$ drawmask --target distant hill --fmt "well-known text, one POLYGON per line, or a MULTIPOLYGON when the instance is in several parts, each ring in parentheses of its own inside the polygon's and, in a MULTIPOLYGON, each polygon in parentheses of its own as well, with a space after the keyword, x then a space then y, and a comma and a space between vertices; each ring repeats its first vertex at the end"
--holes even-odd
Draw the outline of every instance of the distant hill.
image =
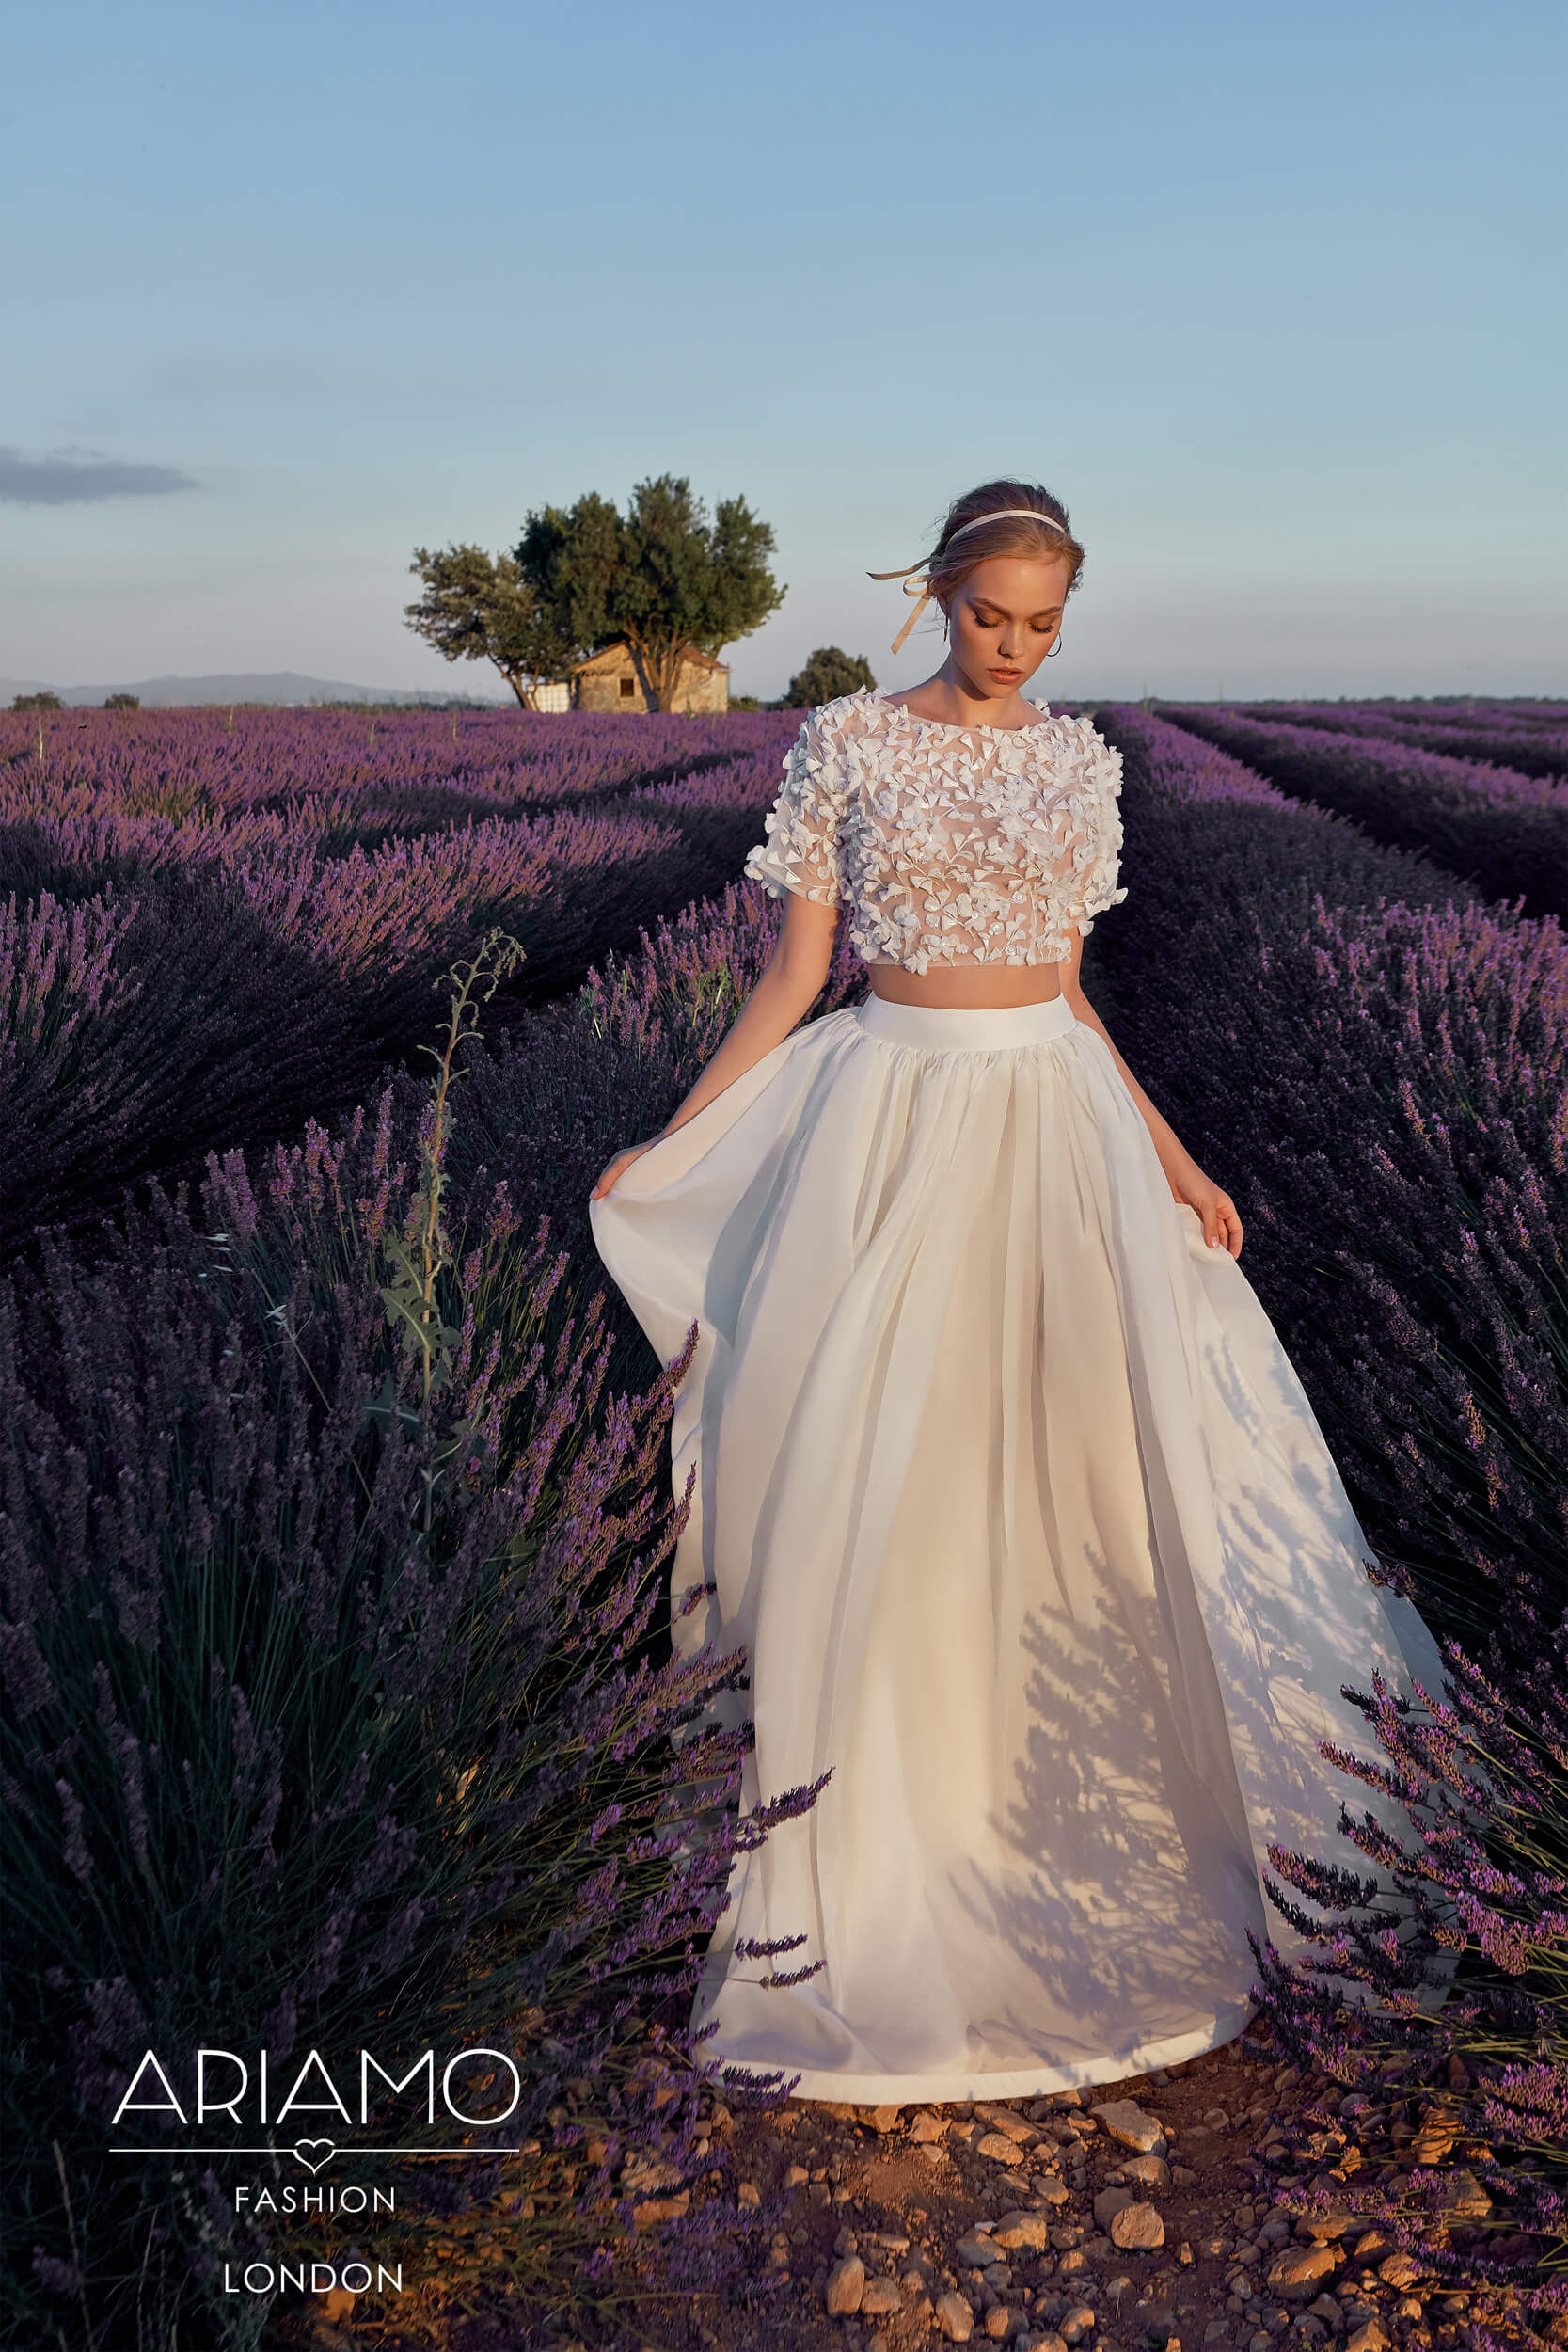
POLYGON ((357 702, 413 705, 458 699, 495 699, 495 707, 504 707, 499 698, 464 697, 434 691, 382 690, 292 673, 171 676, 105 685, 51 686, 47 681, 0 678, 0 700, 7 704, 17 694, 52 690, 69 706, 100 706, 111 691, 135 693, 145 707, 179 707, 252 703, 290 706, 325 702, 357 702))

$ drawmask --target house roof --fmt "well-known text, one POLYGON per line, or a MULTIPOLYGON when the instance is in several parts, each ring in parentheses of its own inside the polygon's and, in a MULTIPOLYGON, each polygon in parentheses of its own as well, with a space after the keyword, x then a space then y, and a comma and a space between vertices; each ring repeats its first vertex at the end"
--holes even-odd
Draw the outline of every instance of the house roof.
MULTIPOLYGON (((572 675, 578 675, 587 671, 603 666, 617 666, 629 656, 630 648, 625 640, 616 640, 577 666, 572 675)), ((689 665, 703 669, 727 672, 730 666, 689 644, 684 650, 683 660, 689 665)))

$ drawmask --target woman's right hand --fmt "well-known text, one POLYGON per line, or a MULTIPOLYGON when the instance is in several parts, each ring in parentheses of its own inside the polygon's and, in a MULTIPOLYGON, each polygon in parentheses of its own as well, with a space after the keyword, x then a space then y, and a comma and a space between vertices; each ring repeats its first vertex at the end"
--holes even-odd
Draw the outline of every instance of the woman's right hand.
POLYGON ((601 1173, 592 1191, 590 1198, 595 1200, 603 1198, 610 1192, 625 1168, 653 1146, 657 1138, 625 1150, 611 1160, 601 1173))

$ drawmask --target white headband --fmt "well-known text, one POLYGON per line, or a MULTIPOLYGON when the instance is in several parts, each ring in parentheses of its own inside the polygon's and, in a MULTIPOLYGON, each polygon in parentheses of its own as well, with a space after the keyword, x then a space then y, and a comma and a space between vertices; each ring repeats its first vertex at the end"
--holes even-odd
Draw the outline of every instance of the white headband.
POLYGON ((1067 526, 1057 518, 1032 509, 995 510, 975 517, 960 526, 949 534, 949 541, 983 524, 1005 518, 1026 518, 1048 525, 1067 534, 1067 526))
MULTIPOLYGON (((891 651, 896 655, 919 619, 931 594, 928 584, 929 566, 936 560, 934 556, 904 570, 866 576, 875 579, 901 579, 905 594, 918 598, 915 608, 892 644, 891 651)), ((992 510, 965 522, 949 533, 947 544, 971 530, 1000 519, 1023 518, 1053 527, 1065 536, 1069 535, 1066 525, 1058 518, 1033 509, 992 510)))

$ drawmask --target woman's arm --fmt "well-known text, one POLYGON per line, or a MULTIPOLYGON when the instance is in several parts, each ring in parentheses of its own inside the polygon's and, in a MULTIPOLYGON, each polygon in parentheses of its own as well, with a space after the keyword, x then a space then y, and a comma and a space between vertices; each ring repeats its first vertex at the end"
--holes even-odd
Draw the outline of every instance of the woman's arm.
POLYGON ((598 1200, 611 1190, 624 1168, 657 1141, 677 1130, 787 1037, 811 1008, 825 982, 831 965, 840 908, 818 904, 790 891, 785 897, 784 919, 773 953, 722 1041, 675 1111, 656 1137, 622 1152, 604 1168, 590 1197, 598 1200))
POLYGON ((1183 1147, 1172 1128, 1140 1087, 1082 989, 1080 977, 1083 938, 1077 935, 1069 958, 1057 967, 1063 990, 1078 1018, 1101 1035, 1147 1125, 1174 1199, 1192 1206, 1201 1218, 1209 1246, 1225 1246, 1234 1259, 1240 1254, 1244 1228, 1228 1195, 1212 1183, 1183 1147))

